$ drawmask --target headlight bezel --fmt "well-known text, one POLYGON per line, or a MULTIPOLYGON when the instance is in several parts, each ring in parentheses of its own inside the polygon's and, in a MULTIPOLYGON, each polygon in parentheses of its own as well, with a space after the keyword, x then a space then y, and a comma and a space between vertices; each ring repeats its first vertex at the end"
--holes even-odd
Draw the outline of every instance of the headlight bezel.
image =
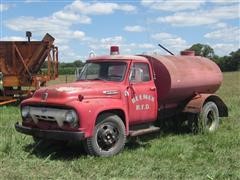
POLYGON ((30 113, 30 106, 22 106, 21 109, 21 114, 22 118, 26 118, 29 117, 30 113))
POLYGON ((65 120, 63 121, 68 123, 73 127, 77 127, 78 125, 78 116, 75 110, 68 110, 65 115, 65 120))

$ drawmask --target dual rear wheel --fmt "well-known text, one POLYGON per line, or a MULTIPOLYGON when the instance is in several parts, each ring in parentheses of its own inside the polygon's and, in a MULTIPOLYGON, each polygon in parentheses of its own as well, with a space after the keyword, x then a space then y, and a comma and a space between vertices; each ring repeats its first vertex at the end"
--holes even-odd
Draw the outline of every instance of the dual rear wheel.
POLYGON ((205 103, 199 116, 199 128, 200 132, 213 132, 218 128, 219 124, 219 113, 217 105, 214 102, 210 101, 206 103, 205 103))
POLYGON ((192 132, 197 133, 203 133, 212 132, 216 131, 219 125, 220 120, 219 119, 219 113, 217 105, 213 101, 209 101, 204 104, 200 113, 198 114, 191 114, 188 119, 189 125, 192 132))

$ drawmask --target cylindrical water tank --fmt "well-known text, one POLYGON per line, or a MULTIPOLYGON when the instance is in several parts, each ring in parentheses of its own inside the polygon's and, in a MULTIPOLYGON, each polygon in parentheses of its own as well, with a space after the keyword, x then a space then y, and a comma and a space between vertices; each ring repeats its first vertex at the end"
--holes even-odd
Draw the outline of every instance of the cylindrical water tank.
POLYGON ((197 93, 213 93, 217 91, 221 84, 222 80, 222 73, 218 66, 212 61, 207 58, 202 57, 198 56, 163 56, 153 55, 155 56, 143 55, 149 60, 152 65, 156 78, 155 83, 157 90, 159 103, 177 103, 193 96, 197 93))

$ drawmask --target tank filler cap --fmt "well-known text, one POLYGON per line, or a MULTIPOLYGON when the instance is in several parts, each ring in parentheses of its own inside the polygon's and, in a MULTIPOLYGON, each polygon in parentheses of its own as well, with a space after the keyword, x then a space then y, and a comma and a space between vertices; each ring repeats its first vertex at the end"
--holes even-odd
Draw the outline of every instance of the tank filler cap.
POLYGON ((110 55, 119 55, 119 47, 117 46, 111 46, 110 49, 110 55))
POLYGON ((182 51, 181 50, 180 55, 185 56, 195 56, 195 51, 189 50, 184 50, 186 51, 182 51))

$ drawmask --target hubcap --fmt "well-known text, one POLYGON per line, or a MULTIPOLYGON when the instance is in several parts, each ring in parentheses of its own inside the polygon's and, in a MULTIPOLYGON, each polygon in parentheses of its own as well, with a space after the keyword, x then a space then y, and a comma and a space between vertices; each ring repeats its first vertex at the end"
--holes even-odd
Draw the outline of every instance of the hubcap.
POLYGON ((113 125, 115 124, 105 123, 107 124, 103 124, 98 128, 97 133, 97 142, 99 147, 103 150, 107 151, 116 145, 117 142, 119 138, 119 133, 117 127, 113 125))
POLYGON ((215 117, 214 116, 214 112, 210 110, 207 115, 206 124, 207 128, 210 129, 214 122, 215 117))

